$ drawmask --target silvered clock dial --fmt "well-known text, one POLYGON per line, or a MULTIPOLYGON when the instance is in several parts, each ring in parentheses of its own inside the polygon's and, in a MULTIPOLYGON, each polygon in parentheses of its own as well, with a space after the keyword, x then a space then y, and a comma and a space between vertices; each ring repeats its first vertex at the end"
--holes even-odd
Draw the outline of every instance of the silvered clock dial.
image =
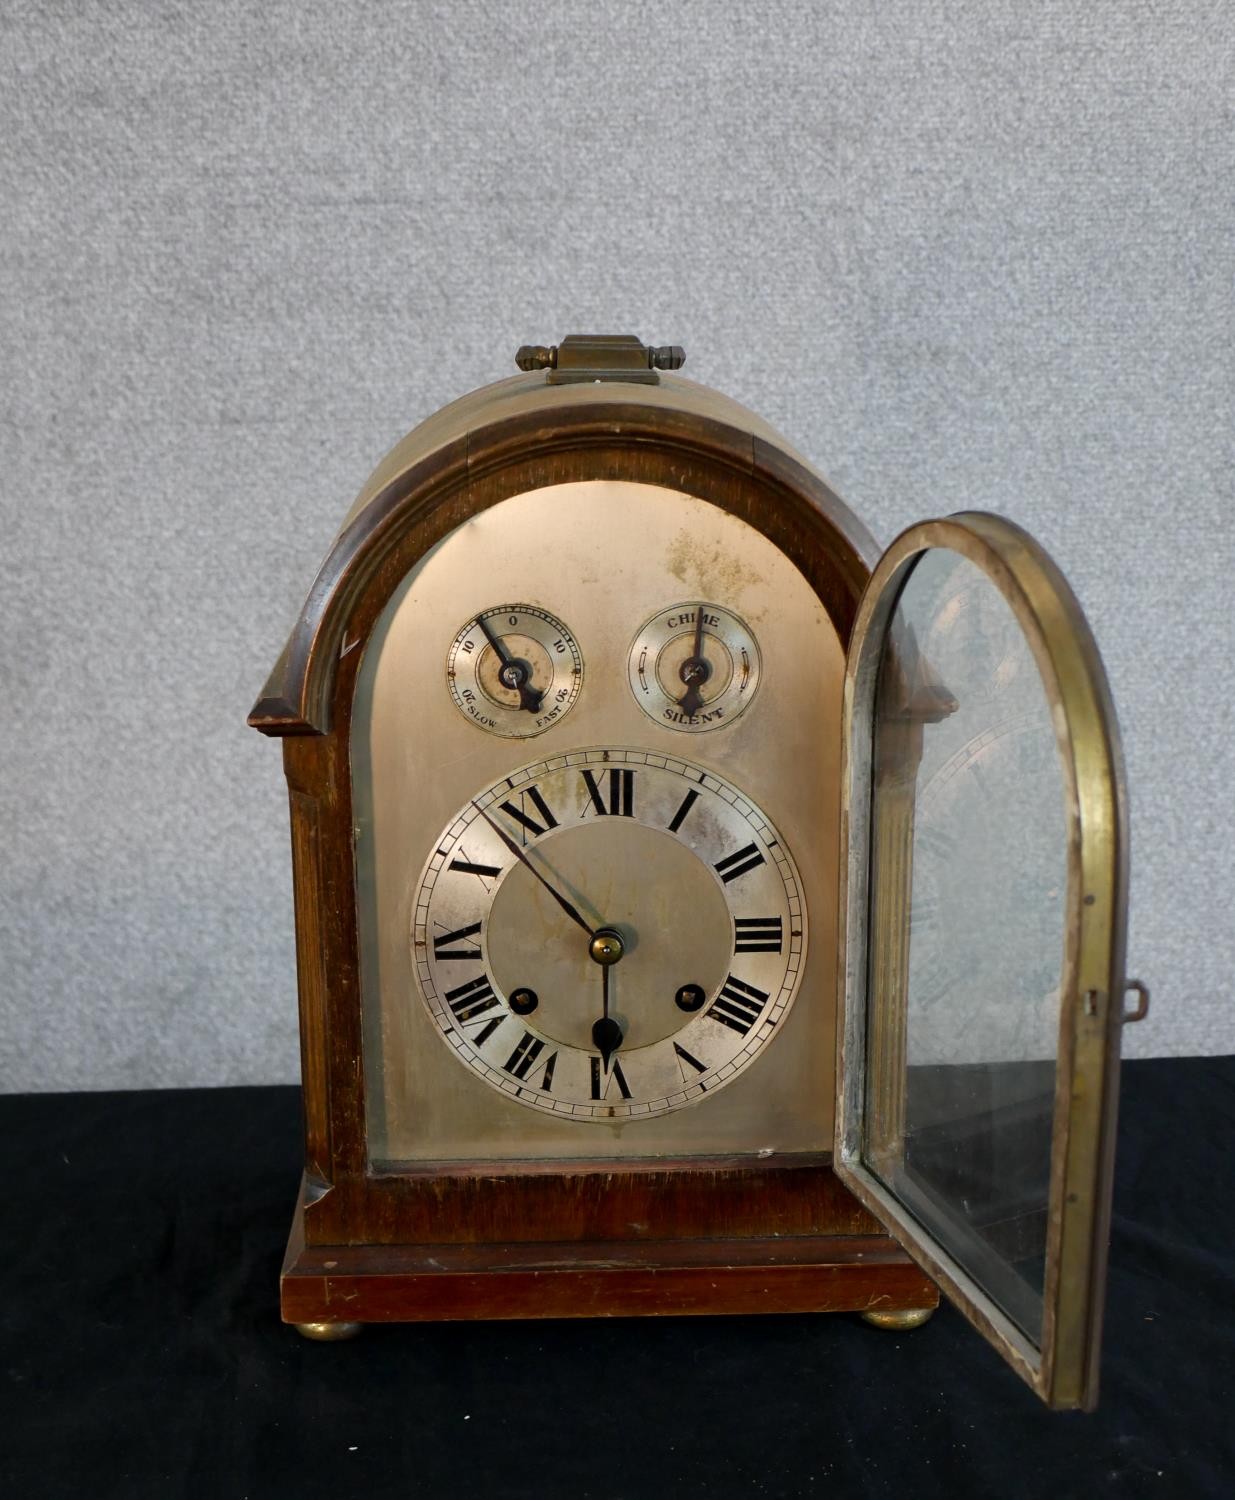
POLYGON ((807 947, 806 915, 797 868, 780 834, 755 804, 724 778, 690 763, 643 749, 593 748, 565 753, 518 770, 471 798, 436 843, 415 892, 412 937, 417 981, 436 1026, 458 1060, 512 1100, 567 1120, 592 1121, 659 1116, 694 1103, 724 1087, 773 1042, 797 992, 807 947))
POLYGON ((734 611, 714 603, 698 601, 677 604, 661 610, 643 624, 630 648, 626 672, 635 700, 652 721, 674 730, 693 733, 719 729, 734 721, 753 702, 761 671, 760 649, 749 626, 734 611))
POLYGON ((486 608, 467 621, 452 640, 447 656, 447 682, 452 699, 461 712, 478 728, 506 738, 531 738, 558 724, 576 701, 583 681, 583 658, 573 635, 559 619, 541 608, 526 604, 505 604, 486 608))

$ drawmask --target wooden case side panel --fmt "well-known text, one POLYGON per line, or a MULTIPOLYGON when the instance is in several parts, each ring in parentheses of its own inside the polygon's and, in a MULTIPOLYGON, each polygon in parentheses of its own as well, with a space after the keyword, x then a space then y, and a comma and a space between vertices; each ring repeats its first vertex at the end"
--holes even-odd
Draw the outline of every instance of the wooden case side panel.
MULTIPOLYGON (((293 818, 293 847, 306 1151, 320 1193, 342 1179, 362 1178, 366 1168, 366 1150, 354 864, 351 830, 351 794, 345 737, 335 733, 321 737, 295 737, 284 740, 284 758, 293 818)), ((311 1205, 306 1218, 310 1240, 313 1236, 314 1209, 311 1205)), ((351 677, 355 664, 340 676, 351 677)))
POLYGON ((305 1137, 305 1169, 317 1182, 328 1182, 331 1174, 330 1075, 327 1052, 328 1009, 322 891, 321 836, 318 799, 313 796, 289 787, 294 905, 300 1027, 302 1089, 305 1137))

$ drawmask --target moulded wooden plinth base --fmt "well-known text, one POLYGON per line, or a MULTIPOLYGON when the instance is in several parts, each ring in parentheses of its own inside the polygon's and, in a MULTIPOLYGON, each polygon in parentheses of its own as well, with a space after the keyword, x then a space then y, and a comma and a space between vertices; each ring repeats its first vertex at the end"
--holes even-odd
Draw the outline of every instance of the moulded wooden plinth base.
POLYGON ((938 1289, 890 1238, 876 1235, 529 1244, 508 1245, 306 1246, 298 1208, 281 1277, 282 1319, 295 1324, 654 1315, 691 1315, 928 1309, 938 1305, 938 1289))

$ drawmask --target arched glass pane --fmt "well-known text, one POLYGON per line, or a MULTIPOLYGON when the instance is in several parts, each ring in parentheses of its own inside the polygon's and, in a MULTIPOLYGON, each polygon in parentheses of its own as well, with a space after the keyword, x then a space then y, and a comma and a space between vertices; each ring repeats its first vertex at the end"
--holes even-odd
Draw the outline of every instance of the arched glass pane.
POLYGON ((874 713, 867 1090, 865 1160, 885 1185, 1036 1344, 1041 1338, 1052 1131, 1067 892, 1066 787, 1049 703, 1033 653, 1007 601, 983 571, 953 551, 936 549, 921 554, 903 587, 884 641, 874 713))

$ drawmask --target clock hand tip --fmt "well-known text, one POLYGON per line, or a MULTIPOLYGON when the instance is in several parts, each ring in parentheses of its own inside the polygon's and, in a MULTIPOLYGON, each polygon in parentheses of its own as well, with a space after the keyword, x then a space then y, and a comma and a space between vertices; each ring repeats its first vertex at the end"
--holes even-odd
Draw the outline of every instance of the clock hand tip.
POLYGON ((603 1065, 607 1069, 612 1058, 621 1045, 624 1035, 620 1024, 611 1017, 602 1017, 595 1022, 592 1029, 592 1040, 601 1056, 603 1065))

